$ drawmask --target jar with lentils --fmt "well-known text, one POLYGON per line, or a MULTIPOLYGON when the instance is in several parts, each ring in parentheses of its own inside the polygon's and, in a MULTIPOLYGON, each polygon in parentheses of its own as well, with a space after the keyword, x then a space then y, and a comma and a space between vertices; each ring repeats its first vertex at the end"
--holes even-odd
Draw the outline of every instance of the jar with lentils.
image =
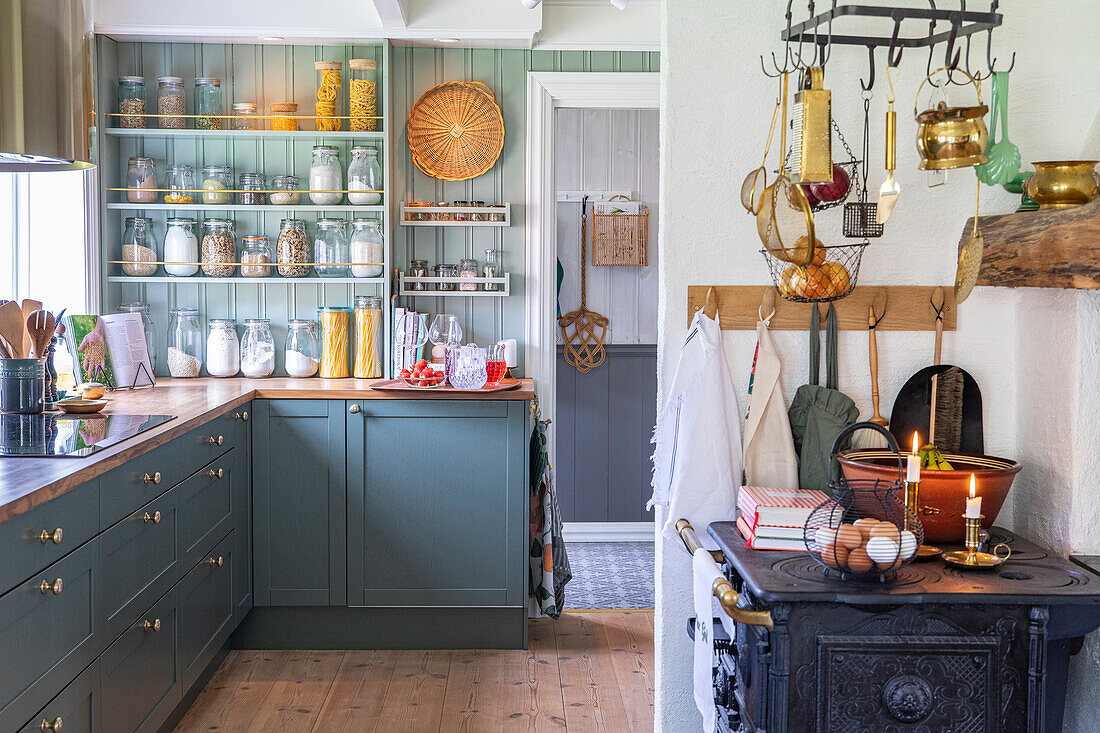
POLYGON ((140 76, 120 76, 118 80, 118 111, 123 115, 118 118, 120 127, 125 128, 146 128, 146 88, 144 78, 140 76))
POLYGON ((298 219, 282 219, 280 227, 280 231, 276 246, 277 269, 280 276, 294 278, 306 277, 310 274, 311 266, 303 263, 311 262, 313 245, 306 233, 305 221, 298 219))
POLYGON ((202 269, 205 275, 212 277, 233 277, 236 267, 236 252, 233 223, 227 219, 206 219, 203 224, 203 240, 201 246, 201 255, 202 269))
POLYGON ((158 128, 163 129, 182 129, 186 127, 185 116, 185 92, 182 78, 174 76, 164 76, 158 78, 157 101, 157 113, 162 116, 158 118, 158 128))

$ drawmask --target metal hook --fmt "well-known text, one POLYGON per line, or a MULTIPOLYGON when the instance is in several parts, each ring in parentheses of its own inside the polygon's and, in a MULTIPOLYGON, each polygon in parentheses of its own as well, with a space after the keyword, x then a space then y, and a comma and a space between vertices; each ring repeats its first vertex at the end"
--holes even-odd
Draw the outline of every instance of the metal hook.
MULTIPOLYGON (((961 56, 961 48, 956 50, 955 45, 959 28, 961 24, 961 13, 952 13, 950 19, 952 25, 945 51, 944 64, 950 72, 957 69, 961 56), (954 56, 951 55, 954 50, 954 56)), ((965 0, 961 5, 965 8, 965 0)))
MULTIPOLYGON (((778 64, 774 52, 770 53, 776 74, 769 73, 765 67, 763 55, 759 56, 762 70, 765 75, 771 78, 781 78, 785 72, 789 71, 789 65, 792 59, 792 54, 790 50, 790 37, 793 13, 792 12, 793 0, 788 0, 785 17, 787 23, 785 36, 784 63, 782 67, 778 64)), ((801 47, 801 39, 799 43, 801 47)))
POLYGON ((892 34, 888 51, 888 66, 896 68, 900 63, 903 51, 903 47, 898 45, 898 39, 900 31, 902 18, 899 10, 895 10, 892 16, 894 20, 894 28, 892 34))
POLYGON ((820 66, 824 68, 831 56, 832 40, 832 25, 836 9, 836 0, 832 0, 829 19, 827 36, 825 44, 820 44, 821 54, 820 66))
POLYGON ((875 66, 874 47, 870 45, 866 48, 868 49, 870 71, 869 72, 869 82, 865 84, 862 79, 859 80, 860 86, 864 93, 872 92, 875 81, 875 66))
MULTIPOLYGON (((926 77, 931 75, 932 71, 932 60, 934 52, 934 44, 930 44, 928 59, 926 63, 926 77)), ((936 22, 935 18, 932 18, 929 24, 928 39, 932 38, 935 32, 936 22)), ((935 0, 929 0, 929 4, 932 10, 936 10, 935 0)))
MULTIPOLYGON (((997 59, 991 57, 992 27, 987 32, 987 66, 990 76, 994 73, 997 59)), ((993 0, 989 13, 996 13, 999 5, 999 0, 993 0)), ((1010 72, 1014 67, 1017 53, 1013 51, 1010 65, 1006 72, 1010 72)))
POLYGON ((897 74, 897 67, 893 66, 888 66, 886 72, 889 88, 889 93, 887 97, 887 103, 893 104, 896 98, 893 84, 893 80, 890 72, 893 71, 897 74))

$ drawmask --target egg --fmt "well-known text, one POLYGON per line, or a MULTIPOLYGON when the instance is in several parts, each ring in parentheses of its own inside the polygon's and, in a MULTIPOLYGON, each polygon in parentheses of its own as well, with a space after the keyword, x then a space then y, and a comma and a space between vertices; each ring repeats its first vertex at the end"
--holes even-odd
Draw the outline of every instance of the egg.
POLYGON ((864 518, 854 521, 853 525, 859 529, 865 542, 870 536, 870 531, 875 525, 879 524, 879 520, 872 518, 864 518))
POLYGON ((815 531, 814 538, 816 549, 820 549, 835 542, 836 535, 837 531, 836 528, 820 527, 815 531))
POLYGON ((902 559, 906 560, 910 558, 916 553, 918 546, 915 534, 909 530, 905 530, 900 533, 900 550, 902 559))
POLYGON ((864 540, 860 530, 852 524, 845 523, 840 525, 836 532, 836 542, 844 546, 849 550, 859 548, 864 540))
POLYGON ((849 569, 855 572, 865 572, 870 570, 874 564, 867 552, 865 548, 861 547, 851 551, 847 558, 847 564, 849 569))
POLYGON ((846 569, 848 556, 848 550, 843 544, 829 544, 824 547, 821 553, 821 560, 829 567, 835 569, 846 569))
POLYGON ((866 552, 870 559, 874 561, 880 568, 884 569, 892 566, 898 560, 899 554, 899 547, 897 543, 888 537, 877 536, 869 539, 866 548, 866 552))
POLYGON ((889 522, 880 522, 871 528, 869 538, 882 537, 892 540, 896 544, 899 540, 899 528, 895 525, 889 522))

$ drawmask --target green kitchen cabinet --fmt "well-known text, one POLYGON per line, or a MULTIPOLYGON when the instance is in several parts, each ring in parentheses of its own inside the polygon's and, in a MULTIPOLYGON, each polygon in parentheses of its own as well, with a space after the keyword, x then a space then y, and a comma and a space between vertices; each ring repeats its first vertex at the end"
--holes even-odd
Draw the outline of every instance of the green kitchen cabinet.
POLYGON ((99 660, 87 668, 21 729, 18 733, 41 733, 45 731, 62 731, 66 733, 92 733, 103 729, 97 721, 100 691, 100 679, 99 660))
POLYGON ((258 400, 253 402, 252 428, 253 442, 253 589, 255 606, 345 606, 346 598, 345 402, 337 400, 258 400))
POLYGON ((226 537, 189 571, 176 587, 178 595, 179 633, 177 650, 180 658, 183 688, 188 689, 193 685, 233 630, 235 623, 235 605, 233 597, 233 570, 235 562, 234 537, 232 533, 226 537))
POLYGON ((251 447, 252 403, 246 403, 232 413, 232 419, 240 423, 244 432, 242 438, 233 448, 232 506, 234 515, 235 559, 233 583, 233 595, 236 608, 236 622, 240 622, 251 609, 253 601, 252 571, 252 506, 251 447))
POLYGON ((348 606, 467 607, 519 607, 525 604, 527 529, 528 512, 526 402, 518 401, 370 400, 347 403, 348 606))

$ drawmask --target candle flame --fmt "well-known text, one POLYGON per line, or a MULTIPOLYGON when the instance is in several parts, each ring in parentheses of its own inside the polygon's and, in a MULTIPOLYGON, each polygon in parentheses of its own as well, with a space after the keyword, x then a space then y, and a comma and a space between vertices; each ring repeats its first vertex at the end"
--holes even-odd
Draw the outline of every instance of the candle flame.
POLYGON ((915 454, 919 452, 919 434, 915 431, 913 435, 912 452, 915 454))
POLYGON ((972 472, 970 479, 969 495, 971 499, 975 498, 976 490, 976 481, 975 476, 972 472))

